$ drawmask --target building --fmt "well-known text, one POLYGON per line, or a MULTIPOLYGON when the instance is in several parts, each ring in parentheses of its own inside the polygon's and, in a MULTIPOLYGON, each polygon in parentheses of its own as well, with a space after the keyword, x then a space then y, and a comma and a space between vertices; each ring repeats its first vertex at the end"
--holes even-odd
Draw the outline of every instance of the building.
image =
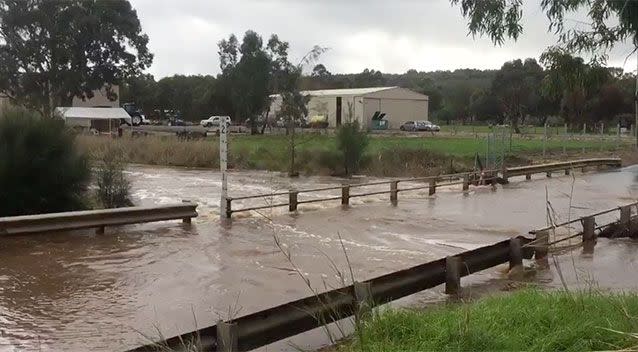
MULTIPOLYGON (((107 92, 105 88, 98 90, 93 91, 94 96, 90 99, 83 100, 74 96, 72 103, 72 107, 111 107, 116 108, 120 107, 119 92, 119 86, 113 85, 111 88, 111 92, 116 94, 110 97, 116 99, 110 100, 108 96, 107 92)), ((12 105, 9 99, 5 97, 0 97, 0 111, 5 108, 9 107, 12 105)))
POLYGON ((104 88, 98 90, 94 90, 93 93, 94 94, 93 98, 83 100, 74 96, 72 104, 73 107, 111 107, 115 108, 120 107, 119 92, 119 86, 113 85, 110 92, 116 94, 109 97, 111 98, 115 98, 114 100, 110 100, 106 89, 104 88))
MULTIPOLYGON (((375 87, 373 88, 340 89, 305 91, 301 93, 311 97, 308 106, 309 112, 308 116, 311 120, 314 116, 324 116, 327 120, 329 127, 336 127, 347 121, 358 121, 363 128, 371 128, 371 119, 376 112, 384 113, 391 129, 398 129, 405 121, 428 120, 428 96, 401 87, 375 87)), ((280 109, 282 100, 280 95, 273 95, 269 118, 276 118, 280 109)))
POLYGON ((67 126, 83 130, 93 130, 99 132, 107 132, 115 130, 123 123, 131 124, 131 118, 123 108, 112 108, 104 107, 100 108, 80 107, 56 107, 55 114, 64 120, 67 126))

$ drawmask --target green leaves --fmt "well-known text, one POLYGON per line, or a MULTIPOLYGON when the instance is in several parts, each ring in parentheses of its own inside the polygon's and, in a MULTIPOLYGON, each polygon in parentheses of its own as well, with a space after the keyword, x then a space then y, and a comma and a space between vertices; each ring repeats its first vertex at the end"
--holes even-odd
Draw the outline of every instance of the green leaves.
POLYGON ((63 2, 59 1, 34 0, 28 1, 0 0, 0 94, 7 95, 16 103, 35 109, 47 117, 56 106, 69 106, 74 96, 83 99, 92 97, 94 90, 120 83, 124 78, 139 74, 152 63, 153 55, 147 50, 148 38, 142 31, 136 12, 127 0, 97 1, 72 0, 63 2))

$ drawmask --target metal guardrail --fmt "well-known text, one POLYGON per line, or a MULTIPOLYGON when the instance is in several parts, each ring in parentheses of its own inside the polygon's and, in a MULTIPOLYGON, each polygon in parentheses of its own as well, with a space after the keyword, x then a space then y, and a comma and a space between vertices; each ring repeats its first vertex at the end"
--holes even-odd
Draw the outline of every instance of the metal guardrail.
POLYGON ((524 175, 531 175, 531 174, 548 172, 564 170, 568 172, 573 169, 592 167, 600 167, 604 166, 615 167, 620 167, 622 162, 620 158, 595 158, 593 159, 584 159, 566 162, 561 162, 545 164, 516 167, 507 168, 506 175, 508 177, 524 175))
POLYGON ((522 258, 531 259, 535 250, 525 245, 533 240, 520 236, 508 240, 423 264, 344 287, 294 301, 218 324, 167 339, 158 343, 135 348, 129 352, 156 351, 159 346, 173 350, 183 350, 186 346, 195 345, 203 351, 245 351, 264 346, 283 339, 354 315, 364 307, 370 308, 376 305, 383 304, 446 283, 446 292, 455 294, 460 285, 460 278, 510 261, 510 266, 522 265, 522 258))
POLYGON ((487 246, 405 269, 351 285, 294 301, 224 322, 220 321, 214 325, 130 350, 129 352, 136 352, 166 350, 184 350, 189 346, 196 346, 204 351, 244 351, 254 349, 337 321, 361 313, 365 310, 445 283, 445 293, 456 294, 460 288, 460 278, 508 262, 511 268, 522 265, 523 258, 530 259, 534 256, 541 265, 547 265, 548 247, 565 239, 549 242, 549 229, 578 222, 583 222, 583 232, 570 237, 582 236, 584 251, 592 251, 595 244, 596 236, 595 229, 612 228, 615 233, 621 231, 633 237, 638 237, 638 216, 631 217, 630 207, 638 206, 637 202, 618 207, 603 211, 553 226, 530 232, 537 236, 533 239, 519 236, 487 246), (620 209, 620 220, 596 227, 594 217, 600 215, 610 213, 620 209))
POLYGON ((189 224, 192 218, 197 217, 197 204, 185 202, 180 204, 140 207, 132 207, 97 210, 67 212, 8 217, 0 217, 0 235, 17 235, 91 228, 97 228, 97 233, 103 233, 106 226, 111 226, 179 219, 189 224))
POLYGON ((463 185, 463 191, 468 190, 470 184, 477 185, 481 183, 489 184, 499 180, 506 183, 510 177, 525 175, 527 179, 531 179, 531 174, 546 173, 549 177, 553 171, 564 171, 566 175, 573 169, 579 168, 584 169, 588 167, 600 167, 604 166, 615 167, 621 167, 621 160, 617 158, 597 158, 563 162, 506 168, 502 170, 485 170, 481 172, 476 171, 461 173, 415 178, 407 178, 356 184, 347 184, 320 188, 284 191, 265 194, 226 198, 227 209, 226 218, 231 218, 234 213, 289 206, 289 211, 296 211, 299 204, 340 200, 342 205, 349 205, 350 198, 384 194, 389 194, 391 202, 396 203, 400 192, 428 189, 430 195, 435 194, 437 187, 456 185, 463 185), (288 202, 278 202, 261 206, 248 207, 237 209, 232 209, 232 202, 237 200, 258 199, 266 199, 283 196, 288 196, 288 202), (341 196, 334 196, 309 200, 299 200, 299 194, 329 191, 331 190, 341 190, 341 196), (391 189, 384 191, 379 191, 351 194, 351 189, 377 185, 389 185, 391 189), (399 182, 427 182, 427 184, 405 188, 399 188, 399 182))

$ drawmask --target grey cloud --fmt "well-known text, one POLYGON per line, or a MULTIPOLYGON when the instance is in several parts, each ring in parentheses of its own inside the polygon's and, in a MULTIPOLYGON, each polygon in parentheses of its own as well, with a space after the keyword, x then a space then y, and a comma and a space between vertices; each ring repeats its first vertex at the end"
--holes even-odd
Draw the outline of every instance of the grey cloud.
MULTIPOLYGON (((329 0, 320 1, 300 0, 180 0, 131 0, 138 12, 144 29, 150 38, 150 48, 155 54, 155 62, 149 71, 158 77, 176 74, 218 74, 217 42, 232 33, 240 36, 249 28, 266 37, 274 33, 291 44, 291 57, 300 59, 314 44, 332 48, 320 60, 333 72, 357 72, 369 67, 386 72, 404 72, 408 69, 428 70, 466 68, 498 68, 504 61, 524 57, 537 57, 543 49, 555 42, 555 37, 547 31, 548 22, 535 1, 526 1, 524 11, 525 34, 516 42, 509 42, 501 47, 495 47, 488 38, 468 36, 466 24, 458 7, 452 7, 448 0, 394 0, 345 1, 329 0)), ((622 47, 612 53, 610 63, 622 66, 627 47, 622 47)), ((575 14, 574 18, 583 18, 582 14, 575 14)), ((626 68, 634 67, 630 60, 626 68)))

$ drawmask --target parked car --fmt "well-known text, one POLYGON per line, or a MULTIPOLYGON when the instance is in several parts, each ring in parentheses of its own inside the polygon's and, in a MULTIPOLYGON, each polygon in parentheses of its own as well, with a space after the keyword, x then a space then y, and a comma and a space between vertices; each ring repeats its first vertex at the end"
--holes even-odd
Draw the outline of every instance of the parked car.
POLYGON ((210 128, 211 127, 217 127, 219 126, 222 119, 227 118, 226 116, 211 116, 208 118, 200 121, 200 125, 204 127, 210 128))
POLYGON ((135 126, 144 125, 149 125, 152 123, 145 116, 139 108, 133 103, 122 103, 122 108, 128 113, 131 118, 131 125, 135 126))
POLYGON ((436 125, 429 121, 416 121, 416 130, 419 131, 437 132, 440 131, 440 126, 436 125))
POLYGON ((400 130, 403 131, 416 131, 417 129, 417 125, 415 121, 408 121, 406 122, 400 126, 400 130))
POLYGON ((179 118, 173 118, 168 120, 168 126, 186 126, 187 124, 185 121, 179 118))

